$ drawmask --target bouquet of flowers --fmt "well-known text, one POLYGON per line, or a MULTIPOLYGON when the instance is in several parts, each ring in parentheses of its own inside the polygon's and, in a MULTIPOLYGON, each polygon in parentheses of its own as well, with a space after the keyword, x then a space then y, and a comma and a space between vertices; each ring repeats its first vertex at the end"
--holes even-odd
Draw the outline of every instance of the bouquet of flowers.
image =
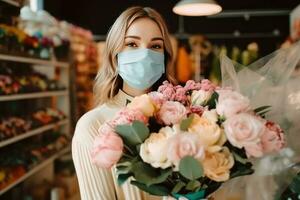
POLYGON ((285 146, 285 140, 283 132, 279 125, 265 118, 266 113, 270 110, 270 106, 263 106, 255 109, 251 108, 249 99, 238 92, 227 87, 225 88, 217 87, 208 80, 203 80, 199 83, 191 80, 184 86, 175 86, 166 81, 156 91, 136 97, 111 120, 103 124, 99 130, 99 136, 96 137, 91 154, 94 164, 103 168, 110 168, 116 166, 117 179, 119 184, 123 184, 129 177, 132 184, 151 194, 159 196, 171 196, 175 198, 184 197, 191 200, 205 198, 219 188, 223 182, 238 176, 248 175, 254 172, 251 162, 251 158, 258 158, 270 153, 277 152, 285 146))

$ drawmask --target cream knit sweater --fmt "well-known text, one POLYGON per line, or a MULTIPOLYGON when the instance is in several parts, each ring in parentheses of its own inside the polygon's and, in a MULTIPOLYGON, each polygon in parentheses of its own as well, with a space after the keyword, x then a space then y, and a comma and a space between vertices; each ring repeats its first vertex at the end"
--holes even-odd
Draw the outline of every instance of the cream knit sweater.
POLYGON ((90 153, 94 138, 98 133, 99 128, 106 120, 110 120, 122 107, 126 106, 126 103, 132 99, 132 98, 120 90, 111 103, 102 105, 88 112, 80 118, 77 123, 74 135, 72 141, 72 155, 79 184, 81 199, 84 200, 159 200, 163 198, 151 196, 141 191, 136 187, 132 185, 128 181, 121 187, 117 186, 115 174, 113 170, 107 170, 99 168, 92 163, 91 160, 90 153))

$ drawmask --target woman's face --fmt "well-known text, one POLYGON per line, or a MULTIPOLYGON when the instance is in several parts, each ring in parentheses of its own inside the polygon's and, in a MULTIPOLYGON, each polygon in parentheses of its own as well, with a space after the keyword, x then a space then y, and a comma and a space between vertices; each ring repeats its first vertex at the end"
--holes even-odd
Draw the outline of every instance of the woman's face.
POLYGON ((124 44, 122 50, 122 51, 126 51, 131 50, 142 48, 146 48, 159 52, 163 53, 164 51, 164 43, 163 39, 162 34, 159 27, 156 22, 148 18, 139 18, 132 23, 128 29, 125 36, 124 44))

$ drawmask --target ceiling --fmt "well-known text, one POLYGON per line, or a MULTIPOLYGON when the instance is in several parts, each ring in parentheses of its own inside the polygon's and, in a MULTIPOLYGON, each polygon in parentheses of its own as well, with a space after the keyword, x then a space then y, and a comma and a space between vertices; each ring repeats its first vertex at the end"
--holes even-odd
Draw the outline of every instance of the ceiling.
MULTIPOLYGON (((161 13, 165 19, 171 33, 177 33, 179 30, 179 17, 171 11, 173 7, 179 0, 92 0, 44 0, 44 8, 57 18, 62 20, 66 20, 74 24, 90 30, 96 35, 101 35, 105 36, 110 27, 121 12, 130 6, 139 5, 152 7, 161 13)), ((192 34, 200 33, 209 34, 216 34, 224 33, 232 34, 234 31, 242 33, 254 33, 254 37, 256 37, 255 33, 271 33, 275 30, 279 31, 280 35, 276 36, 277 40, 283 40, 289 35, 289 14, 279 16, 266 16, 250 17, 247 21, 244 17, 228 18, 187 17, 183 17, 184 32, 192 34)), ((261 10, 291 10, 297 6, 300 2, 299 0, 217 0, 225 12, 230 11, 261 10)), ((249 37, 243 40, 245 42, 251 41, 251 34, 249 37)), ((228 38, 225 40, 229 41, 236 40, 236 38, 228 38)), ((221 37, 215 39, 216 41, 224 39, 221 37)), ((264 35, 259 38, 263 40, 264 35)), ((273 43, 271 39, 269 43, 273 43)))
MULTIPOLYGON (((75 24, 91 30, 95 34, 106 34, 109 28, 120 13, 129 6, 137 5, 153 7, 163 15, 172 33, 177 32, 178 28, 178 16, 172 12, 172 8, 176 3, 178 1, 170 0, 106 0, 108 1, 100 0, 44 0, 44 5, 45 9, 55 16, 60 19, 66 20, 75 24)), ((299 0, 222 0, 224 1, 219 0, 220 5, 222 6, 224 11, 229 10, 269 10, 288 9, 290 10, 297 6, 300 2, 299 0)), ((199 31, 210 32, 220 31, 220 28, 225 29, 234 29, 230 25, 239 21, 238 19, 220 19, 213 19, 202 17, 184 17, 186 32, 195 32, 199 31), (204 30, 208 28, 211 30, 204 30), (189 30, 193 28, 195 30, 189 30)), ((270 16, 268 19, 270 23, 275 25, 282 22, 275 22, 270 16)), ((243 19, 241 23, 246 23, 243 19)), ((256 26, 258 29, 260 24, 256 26)), ((264 25, 269 25, 269 23, 264 25)))

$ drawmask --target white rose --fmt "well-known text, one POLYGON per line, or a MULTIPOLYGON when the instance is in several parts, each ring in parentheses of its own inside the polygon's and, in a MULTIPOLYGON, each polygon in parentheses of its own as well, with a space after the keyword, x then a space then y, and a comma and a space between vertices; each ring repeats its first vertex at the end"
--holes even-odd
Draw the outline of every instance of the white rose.
POLYGON ((250 102, 248 98, 239 93, 235 91, 227 90, 219 90, 218 92, 219 96, 217 105, 216 106, 216 110, 219 115, 224 116, 227 118, 228 118, 234 115, 242 112, 246 112, 250 107, 250 102))
POLYGON ((141 146, 140 151, 140 155, 143 161, 147 163, 148 163, 155 168, 160 168, 164 169, 170 167, 172 164, 170 160, 168 160, 167 155, 168 140, 171 136, 175 135, 175 133, 171 127, 164 127, 158 132, 160 133, 151 133, 150 135, 141 146))
POLYGON ((198 91, 193 91, 191 97, 192 106, 193 105, 201 106, 203 105, 210 99, 212 95, 212 91, 208 91, 200 90, 198 91))
POLYGON ((232 145, 239 148, 253 146, 253 144, 257 144, 260 143, 261 137, 265 129, 264 122, 259 118, 250 114, 246 113, 241 113, 231 117, 224 122, 224 127, 227 138, 232 145))
POLYGON ((215 109, 211 109, 213 110, 208 110, 204 111, 204 113, 202 115, 203 118, 207 119, 212 122, 215 123, 218 121, 218 115, 215 109))

